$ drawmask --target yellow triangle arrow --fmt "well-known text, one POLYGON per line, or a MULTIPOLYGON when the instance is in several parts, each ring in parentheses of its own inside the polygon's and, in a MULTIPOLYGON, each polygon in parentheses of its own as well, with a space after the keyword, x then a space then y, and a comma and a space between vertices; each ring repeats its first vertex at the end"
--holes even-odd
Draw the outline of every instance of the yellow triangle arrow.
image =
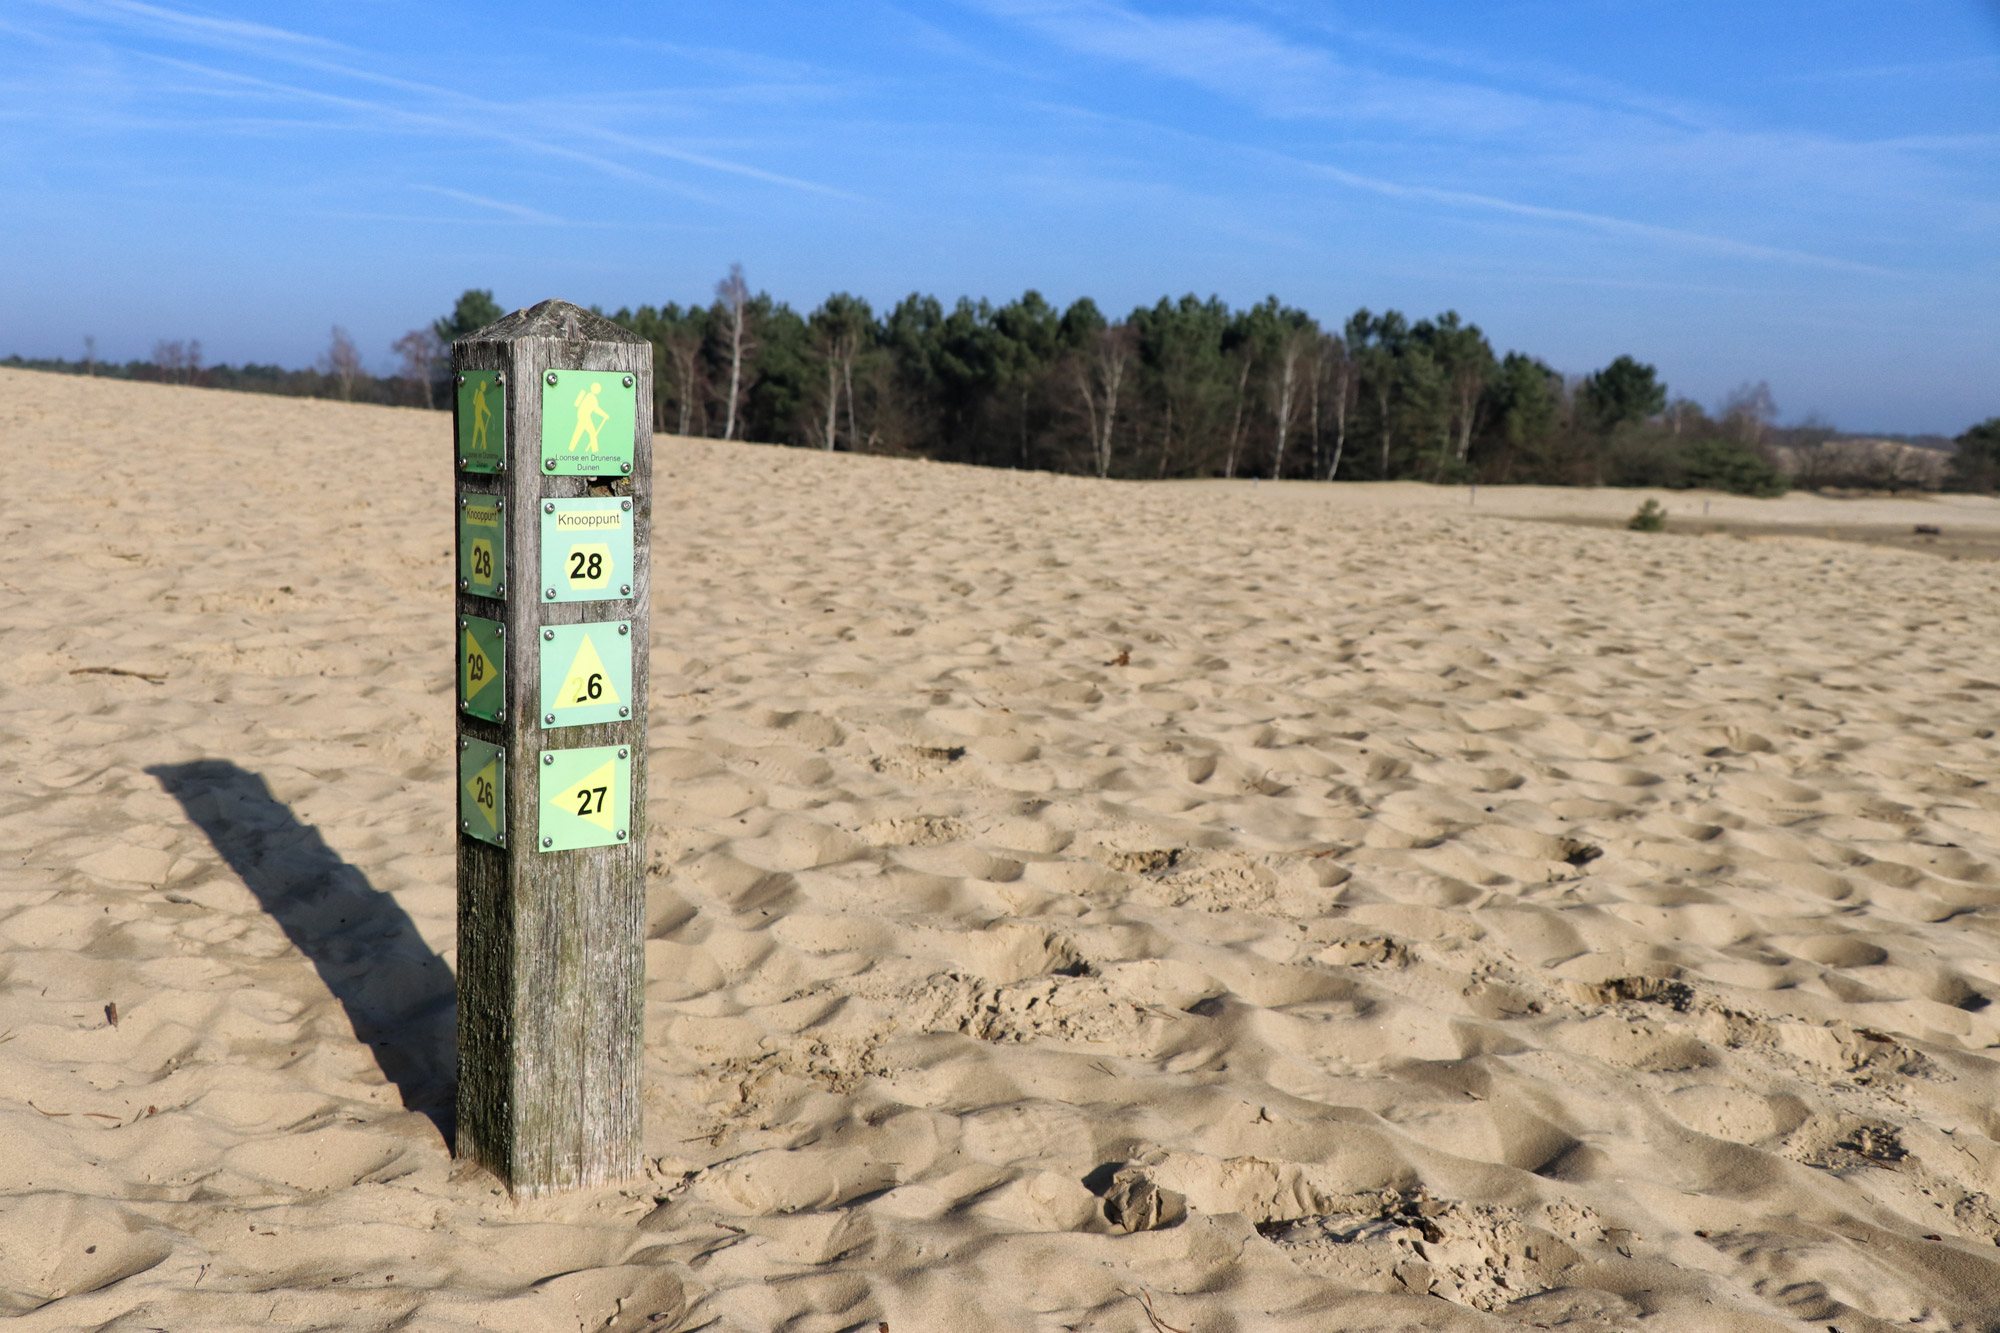
POLYGON ((468 626, 464 636, 462 697, 469 701, 497 677, 496 665, 483 649, 468 626))
POLYGON ((616 766, 614 761, 607 761, 580 781, 550 796, 546 804, 567 815, 585 820, 609 831, 613 829, 613 814, 622 807, 615 789, 616 766))
POLYGON ((621 702, 590 636, 586 633, 565 675, 565 679, 554 706, 556 710, 603 705, 616 705, 621 702))
POLYGON ((472 798, 474 806, 484 818, 489 830, 497 832, 497 761, 489 761, 484 767, 474 774, 467 784, 467 792, 472 798))

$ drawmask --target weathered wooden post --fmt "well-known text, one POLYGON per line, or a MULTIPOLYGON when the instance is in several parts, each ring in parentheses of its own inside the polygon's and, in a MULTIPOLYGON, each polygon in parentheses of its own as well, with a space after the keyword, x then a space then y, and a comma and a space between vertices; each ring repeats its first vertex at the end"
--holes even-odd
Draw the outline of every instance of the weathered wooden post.
POLYGON ((454 343, 457 552, 458 860, 458 1153, 495 1170, 519 1196, 621 1181, 640 1171, 647 665, 651 496, 651 347, 636 335, 568 302, 548 301, 510 315, 454 343))

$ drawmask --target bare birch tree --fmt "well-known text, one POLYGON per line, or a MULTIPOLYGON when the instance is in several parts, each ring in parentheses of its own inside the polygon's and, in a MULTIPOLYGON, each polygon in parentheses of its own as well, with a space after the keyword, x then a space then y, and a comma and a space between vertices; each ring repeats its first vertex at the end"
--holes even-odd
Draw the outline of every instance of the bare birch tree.
POLYGON ((1114 435, 1121 393, 1132 358, 1135 338, 1129 325, 1122 324, 1096 329, 1091 335, 1088 350, 1072 360, 1073 373, 1087 416, 1092 452, 1092 462, 1098 477, 1108 477, 1112 463, 1114 435))
POLYGON ((363 372, 362 360, 355 344, 344 327, 333 325, 328 352, 321 358, 320 370, 335 380, 341 400, 351 400, 355 383, 363 372))
POLYGON ((740 263, 733 263, 727 277, 717 283, 716 292, 719 313, 723 322, 729 349, 729 381, 725 412, 724 440, 734 440, 743 388, 743 361, 748 348, 747 317, 751 295, 740 263))

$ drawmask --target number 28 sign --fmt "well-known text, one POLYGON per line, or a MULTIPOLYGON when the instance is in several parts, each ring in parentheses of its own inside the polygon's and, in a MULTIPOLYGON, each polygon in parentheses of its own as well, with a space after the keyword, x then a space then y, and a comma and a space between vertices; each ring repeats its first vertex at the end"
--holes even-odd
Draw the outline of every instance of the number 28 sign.
POLYGON ((633 596, 633 500, 629 497, 595 497, 567 499, 546 499, 541 502, 541 597, 544 602, 573 602, 623 599, 633 596))

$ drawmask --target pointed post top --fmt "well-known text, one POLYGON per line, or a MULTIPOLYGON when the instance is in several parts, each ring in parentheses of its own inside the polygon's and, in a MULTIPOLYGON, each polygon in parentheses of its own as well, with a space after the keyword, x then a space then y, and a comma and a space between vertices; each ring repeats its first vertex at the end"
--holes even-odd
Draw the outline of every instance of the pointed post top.
POLYGON ((527 308, 515 311, 461 338, 460 342, 511 342, 524 338, 536 337, 558 339, 571 342, 640 343, 645 341, 641 336, 595 313, 561 299, 549 299, 527 308))

